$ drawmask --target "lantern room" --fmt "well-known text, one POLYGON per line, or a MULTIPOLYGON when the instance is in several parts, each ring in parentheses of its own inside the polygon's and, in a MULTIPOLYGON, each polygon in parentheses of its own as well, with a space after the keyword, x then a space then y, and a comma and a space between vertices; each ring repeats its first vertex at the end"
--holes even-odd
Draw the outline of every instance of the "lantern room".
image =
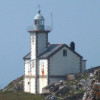
POLYGON ((39 31, 43 31, 44 29, 44 18, 41 14, 41 11, 39 9, 38 12, 36 16, 34 18, 34 30, 39 31))

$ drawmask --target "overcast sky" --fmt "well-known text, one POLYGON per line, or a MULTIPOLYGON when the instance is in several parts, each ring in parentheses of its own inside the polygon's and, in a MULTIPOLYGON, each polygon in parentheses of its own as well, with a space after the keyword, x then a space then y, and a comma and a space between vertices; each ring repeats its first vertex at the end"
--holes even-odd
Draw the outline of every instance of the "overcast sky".
POLYGON ((60 44, 65 43, 69 45, 71 41, 74 41, 76 45, 76 51, 84 57, 87 61, 87 68, 88 68, 100 65, 100 0, 0 0, 0 88, 2 88, 8 84, 10 82, 20 76, 24 74, 24 63, 23 58, 26 54, 30 52, 30 36, 28 32, 27 31, 27 26, 32 26, 34 17, 37 13, 38 5, 40 5, 42 15, 44 16, 46 25, 51 25, 51 18, 50 16, 52 11, 53 17, 53 29, 49 35, 49 42, 51 43, 55 43, 60 44))

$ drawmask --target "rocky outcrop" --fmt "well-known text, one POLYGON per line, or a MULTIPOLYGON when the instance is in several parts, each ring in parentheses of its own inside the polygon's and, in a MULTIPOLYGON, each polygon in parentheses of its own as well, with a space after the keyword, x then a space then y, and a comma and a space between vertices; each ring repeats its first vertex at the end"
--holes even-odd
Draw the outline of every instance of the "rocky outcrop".
POLYGON ((49 95, 47 96, 46 100, 83 100, 81 99, 85 100, 100 100, 99 96, 97 95, 100 95, 100 89, 99 87, 100 81, 97 80, 100 80, 100 72, 98 72, 98 71, 100 67, 95 67, 97 68, 88 69, 86 72, 82 73, 73 74, 74 78, 70 77, 73 76, 71 75, 68 75, 68 77, 71 76, 69 77, 71 78, 66 78, 68 79, 60 82, 58 83, 62 85, 60 86, 61 85, 56 84, 56 85, 53 83, 46 87, 44 89, 48 91, 49 95), (87 95, 92 95, 93 97, 93 99, 89 98, 91 97, 87 95), (93 81, 95 78, 95 83, 93 86, 93 81), (51 91, 50 93, 50 91, 53 87, 54 91, 51 91), (98 69, 97 70, 97 71, 94 70, 98 69), (60 88, 60 87, 64 87, 62 88, 60 88), (94 74, 95 72, 95 76, 94 74), (58 85, 59 87, 58 89, 58 85), (95 98, 96 96, 96 99, 95 98))
POLYGON ((85 92, 83 97, 82 100, 100 100, 100 69, 96 70, 95 69, 93 76, 92 75, 91 81, 88 87, 85 92))
MULTIPOLYGON (((54 84, 51 84, 44 88, 44 93, 48 93, 48 95, 46 99, 49 100, 58 100, 56 99, 61 100, 59 99, 64 100, 82 100, 82 96, 83 96, 83 100, 100 100, 99 96, 97 95, 100 95, 100 74, 97 69, 99 69, 100 67, 100 66, 92 68, 91 68, 87 70, 83 73, 81 73, 73 74, 75 78, 72 77, 72 74, 70 78, 68 76, 68 79, 63 81, 52 83, 54 84), (89 97, 93 96, 97 98, 96 99, 92 99, 89 97), (84 97, 83 95, 84 93, 84 97), (98 71, 95 71, 96 70, 98 71)), ((15 80, 14 80, 5 87, 2 91, 10 91, 14 92, 23 91, 23 77, 25 76, 22 76, 20 77, 15 80)))
POLYGON ((84 93, 81 93, 74 95, 70 97, 66 97, 62 100, 82 100, 83 94, 84 93))
POLYGON ((1 91, 10 91, 14 92, 23 91, 23 76, 22 76, 18 78, 17 79, 12 81, 12 82, 7 85, 9 86, 7 86, 1 91))

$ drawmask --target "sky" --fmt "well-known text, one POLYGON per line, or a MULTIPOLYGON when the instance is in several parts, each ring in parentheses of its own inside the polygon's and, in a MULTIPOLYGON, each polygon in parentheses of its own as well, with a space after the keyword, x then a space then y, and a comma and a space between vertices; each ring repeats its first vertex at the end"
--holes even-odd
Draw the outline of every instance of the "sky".
POLYGON ((8 83, 24 74, 24 63, 23 58, 26 54, 30 52, 30 35, 27 31, 27 27, 29 26, 33 26, 34 17, 37 13, 38 7, 39 4, 40 6, 41 12, 45 19, 45 24, 50 26, 52 25, 51 16, 51 12, 53 16, 53 29, 49 34, 49 41, 52 45, 52 43, 59 44, 65 43, 69 45, 71 41, 74 41, 76 45, 76 51, 83 56, 86 61, 87 59, 87 68, 95 67, 100 65, 100 0, 0 0, 0 89, 6 86, 8 83))

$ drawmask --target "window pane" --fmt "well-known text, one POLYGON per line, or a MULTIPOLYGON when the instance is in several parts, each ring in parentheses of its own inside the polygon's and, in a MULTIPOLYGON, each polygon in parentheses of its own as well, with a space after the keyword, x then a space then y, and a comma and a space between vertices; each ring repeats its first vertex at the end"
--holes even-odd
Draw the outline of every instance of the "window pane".
POLYGON ((39 25, 43 25, 43 20, 39 20, 38 23, 39 25))
POLYGON ((36 21, 35 19, 34 24, 37 25, 37 20, 36 21))
POLYGON ((67 56, 67 50, 63 50, 63 56, 67 56))

